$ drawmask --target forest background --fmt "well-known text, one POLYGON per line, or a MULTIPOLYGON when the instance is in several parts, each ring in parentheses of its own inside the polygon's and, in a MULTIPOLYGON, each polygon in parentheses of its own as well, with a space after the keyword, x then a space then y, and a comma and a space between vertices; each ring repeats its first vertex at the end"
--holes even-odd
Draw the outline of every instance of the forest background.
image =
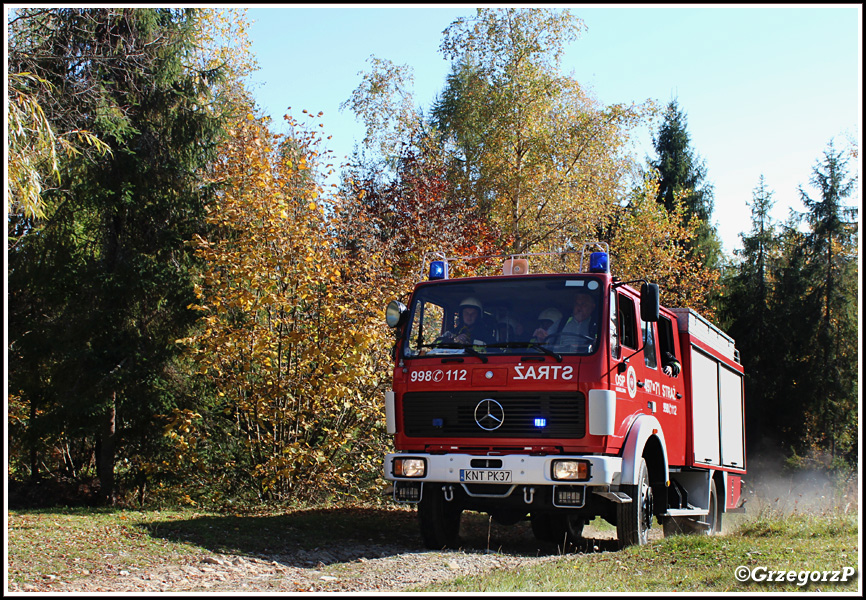
POLYGON ((725 256, 712 223, 714 200, 706 166, 690 142, 685 110, 677 104, 604 105, 559 67, 563 46, 577 40, 585 24, 565 9, 485 9, 455 21, 444 31, 440 50, 452 67, 441 93, 424 111, 412 103, 405 68, 375 56, 345 105, 365 124, 366 135, 333 189, 323 185, 337 170, 323 143, 327 136, 315 113, 287 115, 278 135, 243 83, 255 67, 244 9, 21 8, 7 19, 7 470, 11 502, 253 504, 377 500, 382 493, 381 458, 389 447, 382 405, 393 339, 383 320, 384 304, 412 289, 426 251, 460 255, 570 251, 589 239, 610 243, 614 274, 659 282, 665 305, 694 307, 736 338, 746 373, 747 442, 750 459, 773 452, 791 469, 819 468, 843 478, 859 470, 859 266, 858 195, 859 146, 851 140, 817 149, 809 187, 799 190, 805 210, 780 223, 770 218, 774 192, 759 180, 750 199, 752 221, 735 256, 725 256), (658 116, 653 159, 641 160, 629 154, 629 137, 638 125, 658 116))

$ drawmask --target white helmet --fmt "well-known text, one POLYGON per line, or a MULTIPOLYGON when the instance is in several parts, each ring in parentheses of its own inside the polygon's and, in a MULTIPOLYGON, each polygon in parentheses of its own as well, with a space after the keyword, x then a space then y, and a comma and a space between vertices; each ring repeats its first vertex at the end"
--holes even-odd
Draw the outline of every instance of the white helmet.
POLYGON ((538 316, 538 321, 544 320, 548 320, 552 321, 552 325, 548 330, 548 332, 555 332, 562 318, 562 313, 558 310, 552 307, 543 310, 538 316))
POLYGON ((461 302, 459 306, 461 309, 468 306, 477 308, 479 311, 479 313, 483 313, 483 306, 481 302, 477 298, 473 297, 467 297, 461 302))

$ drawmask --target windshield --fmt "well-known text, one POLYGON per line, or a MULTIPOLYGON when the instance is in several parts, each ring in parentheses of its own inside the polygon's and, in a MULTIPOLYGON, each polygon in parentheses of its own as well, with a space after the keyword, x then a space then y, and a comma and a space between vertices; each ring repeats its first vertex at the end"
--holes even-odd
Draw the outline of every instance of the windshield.
POLYGON ((527 355, 527 350, 549 355, 576 354, 590 354, 598 348, 601 317, 601 283, 597 278, 581 276, 559 276, 555 277, 515 277, 486 281, 466 281, 456 280, 421 286, 413 297, 409 333, 404 345, 404 355, 408 357, 456 354, 484 355, 509 354, 527 355))

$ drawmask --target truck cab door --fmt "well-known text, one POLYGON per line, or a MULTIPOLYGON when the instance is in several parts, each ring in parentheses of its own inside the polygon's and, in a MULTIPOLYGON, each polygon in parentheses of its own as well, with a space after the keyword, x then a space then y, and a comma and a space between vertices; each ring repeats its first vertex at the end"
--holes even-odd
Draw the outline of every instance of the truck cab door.
POLYGON ((644 379, 643 355, 639 352, 641 341, 639 334, 635 298, 621 291, 612 291, 610 301, 610 336, 611 368, 609 372, 611 389, 615 390, 617 398, 616 420, 619 425, 618 436, 624 436, 631 421, 631 416, 641 412, 641 398, 639 394, 639 383, 644 379))
POLYGON ((683 358, 679 349, 678 331, 671 318, 662 314, 656 324, 657 335, 658 365, 657 377, 660 381, 659 393, 660 391, 658 418, 664 430, 668 447, 668 457, 671 464, 684 464, 686 440, 686 410, 684 398, 684 388, 683 358), (665 374, 664 369, 669 363, 671 367, 671 375, 665 374))

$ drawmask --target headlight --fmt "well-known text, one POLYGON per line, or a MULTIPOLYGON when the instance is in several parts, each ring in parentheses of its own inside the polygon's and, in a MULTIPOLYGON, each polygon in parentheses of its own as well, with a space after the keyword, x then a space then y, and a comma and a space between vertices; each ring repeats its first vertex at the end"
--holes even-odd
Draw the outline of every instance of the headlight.
POLYGON ((564 480, 577 481, 588 480, 590 475, 589 462, 581 460, 554 460, 552 464, 552 471, 551 475, 554 480, 564 480))
POLYGON ((393 472, 394 476, 412 478, 424 477, 426 473, 426 460, 422 458, 395 458, 393 461, 393 472))

